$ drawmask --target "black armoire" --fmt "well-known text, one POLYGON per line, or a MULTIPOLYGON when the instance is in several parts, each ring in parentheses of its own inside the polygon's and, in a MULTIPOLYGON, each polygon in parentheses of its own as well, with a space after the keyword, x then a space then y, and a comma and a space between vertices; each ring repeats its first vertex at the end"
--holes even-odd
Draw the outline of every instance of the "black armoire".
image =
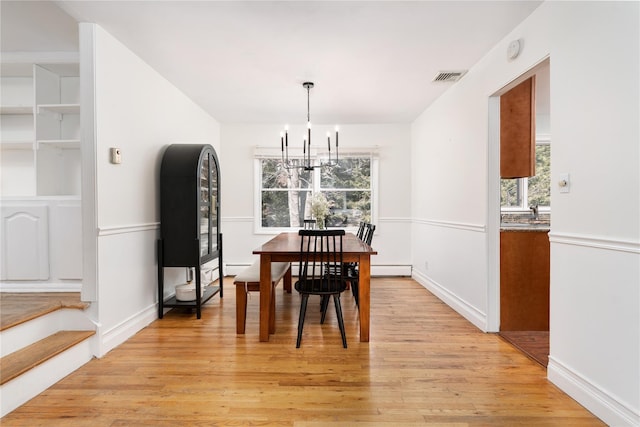
POLYGON ((222 280, 222 237, 220 233, 219 190, 220 180, 218 159, 213 146, 205 144, 172 144, 166 150, 162 159, 160 175, 160 208, 161 236, 158 242, 158 276, 159 318, 163 317, 164 307, 187 307, 196 309, 197 319, 201 319, 201 305, 217 294, 223 297, 222 280), (174 296, 164 301, 164 267, 186 267, 195 269, 195 301, 180 301, 174 296), (202 295, 201 265, 218 258, 219 286, 206 286, 202 295))

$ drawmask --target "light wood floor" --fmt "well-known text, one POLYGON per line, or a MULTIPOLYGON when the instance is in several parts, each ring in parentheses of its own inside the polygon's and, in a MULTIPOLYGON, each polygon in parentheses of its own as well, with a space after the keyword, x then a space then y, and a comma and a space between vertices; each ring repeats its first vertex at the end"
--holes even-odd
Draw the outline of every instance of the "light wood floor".
POLYGON ((225 279, 225 296, 222 302, 216 297, 204 308, 201 321, 193 314, 174 310, 98 360, 94 360, 1 420, 2 426, 188 426, 270 425, 293 426, 392 426, 405 425, 458 426, 475 425, 496 426, 600 426, 604 424, 546 380, 546 370, 496 335, 482 333, 411 279, 398 278, 372 280, 371 343, 359 343, 357 331, 357 312, 349 291, 342 296, 349 349, 342 348, 334 310, 330 308, 325 325, 319 325, 319 304, 310 304, 301 349, 295 348, 299 295, 283 295, 281 285, 277 291, 277 331, 268 343, 258 343, 258 293, 250 295, 246 335, 235 334, 235 294, 231 279, 225 279))

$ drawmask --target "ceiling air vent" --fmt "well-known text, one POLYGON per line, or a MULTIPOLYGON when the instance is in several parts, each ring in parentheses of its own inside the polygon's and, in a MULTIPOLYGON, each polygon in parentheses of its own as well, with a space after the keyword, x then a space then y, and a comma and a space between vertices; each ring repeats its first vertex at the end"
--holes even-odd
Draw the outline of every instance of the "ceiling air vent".
POLYGON ((440 71, 433 79, 434 82, 455 82, 459 80, 468 71, 464 70, 465 71, 440 71))

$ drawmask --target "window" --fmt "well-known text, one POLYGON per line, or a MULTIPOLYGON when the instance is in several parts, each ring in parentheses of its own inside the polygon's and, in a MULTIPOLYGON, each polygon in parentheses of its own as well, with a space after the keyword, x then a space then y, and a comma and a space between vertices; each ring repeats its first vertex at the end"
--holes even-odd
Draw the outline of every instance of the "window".
MULTIPOLYGON (((260 220, 259 228, 264 229, 301 228, 305 218, 311 218, 311 202, 313 195, 319 193, 323 194, 329 203, 329 214, 325 220, 326 227, 357 227, 360 221, 371 221, 373 200, 372 183, 372 174, 375 161, 371 155, 342 155, 338 166, 317 168, 312 171, 306 171, 302 169, 284 169, 281 157, 269 157, 257 158, 257 174, 260 180, 259 190, 260 220)), ((291 161, 300 164, 301 159, 291 161)))
POLYGON ((529 206, 536 205, 542 208, 550 208, 550 145, 549 141, 537 141, 536 146, 536 176, 527 178, 505 179, 501 179, 501 209, 514 211, 523 210, 528 210, 529 206))
POLYGON ((322 168, 319 191, 324 194, 329 203, 330 211, 329 215, 326 219, 326 226, 331 227, 341 227, 358 226, 360 221, 371 222, 371 158, 351 157, 339 161, 338 166, 331 168, 322 168))

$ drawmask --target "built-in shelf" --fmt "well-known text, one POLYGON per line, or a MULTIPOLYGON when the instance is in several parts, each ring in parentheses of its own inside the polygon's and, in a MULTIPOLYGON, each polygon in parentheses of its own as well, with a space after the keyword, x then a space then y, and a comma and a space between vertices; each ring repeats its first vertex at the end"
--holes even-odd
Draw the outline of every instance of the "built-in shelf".
POLYGON ((39 115, 43 111, 52 113, 65 114, 79 114, 80 110, 80 104, 41 104, 37 106, 39 115))
POLYGON ((4 68, 0 86, 2 94, 2 104, 0 108, 2 127, 0 134, 0 190, 4 195, 19 196, 39 196, 43 197, 75 195, 80 193, 81 179, 81 163, 79 77, 78 64, 41 64, 25 63, 23 67, 4 68))
POLYGON ((33 150, 33 141, 23 140, 25 141, 20 141, 16 140, 12 141, 7 141, 3 140, 0 144, 0 149, 7 150, 33 150))
POLYGON ((25 105, 5 105, 0 107, 0 114, 5 115, 33 115, 33 106, 25 105))
POLYGON ((38 148, 42 146, 46 146, 54 148, 72 149, 76 149, 80 148, 80 140, 74 139, 68 140, 37 140, 38 148))

